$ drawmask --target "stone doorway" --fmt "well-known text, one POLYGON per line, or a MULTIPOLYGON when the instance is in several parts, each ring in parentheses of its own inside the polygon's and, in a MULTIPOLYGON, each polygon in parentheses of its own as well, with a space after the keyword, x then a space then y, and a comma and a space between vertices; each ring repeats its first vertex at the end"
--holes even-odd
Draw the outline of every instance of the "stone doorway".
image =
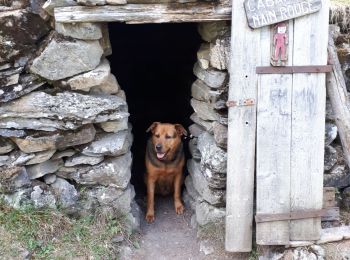
MULTIPOLYGON (((112 50, 112 55, 108 56, 111 66, 111 70, 118 80, 121 87, 125 92, 130 114, 129 121, 132 125, 133 143, 131 150, 133 155, 132 177, 131 182, 134 186, 137 194, 144 195, 145 191, 143 176, 145 172, 144 163, 144 155, 146 143, 149 136, 146 131, 153 121, 176 123, 180 123, 187 129, 193 123, 190 119, 193 110, 190 104, 191 94, 191 86, 196 78, 193 73, 193 66, 196 61, 196 54, 202 41, 197 29, 197 24, 161 24, 129 25, 118 23, 109 23, 109 32, 112 50)), ((186 150, 186 158, 190 157, 186 150)))
POLYGON ((125 258, 135 259, 169 258, 179 259, 192 258, 192 252, 201 250, 205 255, 214 247, 221 248, 224 231, 223 225, 225 196, 226 146, 224 134, 226 113, 225 103, 226 85, 228 81, 225 62, 219 58, 214 60, 215 46, 217 53, 224 53, 229 42, 227 35, 218 29, 227 28, 221 23, 211 25, 211 34, 215 35, 212 40, 209 36, 203 41, 203 27, 210 32, 209 25, 201 25, 193 23, 131 25, 116 23, 108 23, 112 54, 106 58, 110 61, 111 71, 116 77, 125 94, 129 113, 129 122, 132 126, 133 142, 131 149, 133 159, 131 183, 135 188, 137 204, 141 206, 141 248, 125 258), (164 197, 156 197, 156 221, 151 226, 144 221, 144 212, 146 205, 146 191, 143 178, 145 173, 144 158, 146 142, 150 134, 145 132, 153 121, 180 123, 188 129, 193 139, 184 140, 188 165, 184 170, 186 180, 183 189, 183 199, 187 208, 183 216, 175 215, 172 196, 164 197), (210 239, 200 244, 195 239, 197 230, 208 236, 207 230, 215 230, 214 234, 210 234, 210 239), (210 65, 210 51, 213 58, 210 65), (199 138, 202 147, 197 146, 199 138), (159 253, 158 247, 165 249, 159 253))
MULTIPOLYGON (((145 207, 144 162, 144 153, 147 140, 150 136, 145 131, 153 121, 180 123, 190 131, 191 139, 184 140, 187 163, 184 172, 186 178, 184 188, 183 197, 188 209, 192 208, 195 213, 192 217, 194 225, 204 226, 222 222, 225 212, 226 166, 226 157, 227 109, 225 105, 228 79, 227 72, 227 59, 229 40, 228 28, 225 22, 220 23, 204 24, 189 23, 129 25, 117 23, 109 23, 109 36, 113 55, 108 56, 112 70, 125 94, 130 116, 128 121, 132 124, 133 142, 131 150, 133 157, 133 161, 131 182, 135 188, 137 196, 136 200, 141 207, 145 207)), ((167 199, 172 200, 171 196, 167 199)))

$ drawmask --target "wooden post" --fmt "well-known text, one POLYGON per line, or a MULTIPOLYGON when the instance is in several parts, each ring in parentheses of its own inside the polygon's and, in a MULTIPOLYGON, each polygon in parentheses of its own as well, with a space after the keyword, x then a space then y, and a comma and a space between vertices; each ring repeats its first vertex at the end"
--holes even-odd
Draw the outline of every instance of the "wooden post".
POLYGON ((336 119, 335 119, 342 145, 345 159, 350 168, 350 110, 349 95, 348 95, 344 79, 334 43, 334 41, 330 33, 329 38, 328 49, 330 58, 333 62, 333 71, 327 75, 327 91, 332 107, 336 119))
MULTIPOLYGON (((227 199, 226 206, 226 228, 225 247, 227 251, 234 252, 249 252, 252 248, 252 230, 254 189, 255 155, 256 119, 256 104, 249 106, 236 106, 229 108, 228 117, 229 122, 228 133, 227 199)), ((257 92, 257 81, 256 66, 260 64, 260 30, 251 30, 248 26, 243 5, 244 0, 236 0, 232 2, 232 27, 230 67, 229 69, 230 75, 229 101, 235 101, 237 105, 246 99, 252 99, 256 100, 257 92)))
MULTIPOLYGON (((324 150, 325 112, 326 89, 325 86, 325 73, 299 73, 293 75, 292 112, 292 133, 291 156, 291 211, 317 209, 322 209, 324 150)), ((328 18, 329 14, 328 0, 322 0, 322 9, 317 13, 294 20, 294 32, 293 65, 327 65, 328 18)), ((301 220, 292 220, 290 224, 290 240, 316 240, 320 238, 321 232, 321 222, 320 217, 301 220)))

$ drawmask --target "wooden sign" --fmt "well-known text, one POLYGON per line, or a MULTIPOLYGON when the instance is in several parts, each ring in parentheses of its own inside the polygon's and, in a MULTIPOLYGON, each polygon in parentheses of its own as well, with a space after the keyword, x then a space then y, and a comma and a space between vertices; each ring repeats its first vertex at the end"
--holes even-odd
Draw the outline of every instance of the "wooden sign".
POLYGON ((249 26, 252 28, 257 28, 272 24, 278 23, 284 21, 316 12, 320 10, 322 6, 322 0, 245 0, 244 3, 245 10, 249 26))
POLYGON ((272 29, 271 38, 271 65, 276 66, 287 66, 288 56, 288 22, 281 22, 271 27, 273 28, 272 29))

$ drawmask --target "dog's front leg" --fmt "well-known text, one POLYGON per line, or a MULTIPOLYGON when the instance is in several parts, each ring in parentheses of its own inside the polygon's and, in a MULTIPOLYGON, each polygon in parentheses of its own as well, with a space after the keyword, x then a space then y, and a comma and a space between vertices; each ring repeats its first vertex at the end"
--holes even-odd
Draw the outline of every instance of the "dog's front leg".
POLYGON ((154 214, 154 197, 155 185, 155 181, 149 178, 147 181, 147 208, 146 219, 148 223, 152 223, 154 220, 155 219, 154 214))
POLYGON ((182 172, 179 172, 179 173, 175 175, 174 184, 174 202, 175 210, 177 214, 182 214, 184 210, 184 207, 181 200, 181 192, 182 176, 182 172))

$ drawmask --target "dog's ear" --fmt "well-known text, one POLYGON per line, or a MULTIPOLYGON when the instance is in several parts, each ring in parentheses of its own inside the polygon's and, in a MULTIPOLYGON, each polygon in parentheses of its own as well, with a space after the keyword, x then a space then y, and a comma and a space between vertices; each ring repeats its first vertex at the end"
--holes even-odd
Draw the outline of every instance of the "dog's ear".
POLYGON ((184 127, 180 124, 176 124, 174 125, 176 130, 176 131, 179 136, 183 136, 181 135, 187 136, 187 132, 184 127))
POLYGON ((159 122, 153 122, 152 125, 145 131, 147 132, 151 131, 153 134, 155 129, 158 125, 159 124, 161 123, 159 122))

